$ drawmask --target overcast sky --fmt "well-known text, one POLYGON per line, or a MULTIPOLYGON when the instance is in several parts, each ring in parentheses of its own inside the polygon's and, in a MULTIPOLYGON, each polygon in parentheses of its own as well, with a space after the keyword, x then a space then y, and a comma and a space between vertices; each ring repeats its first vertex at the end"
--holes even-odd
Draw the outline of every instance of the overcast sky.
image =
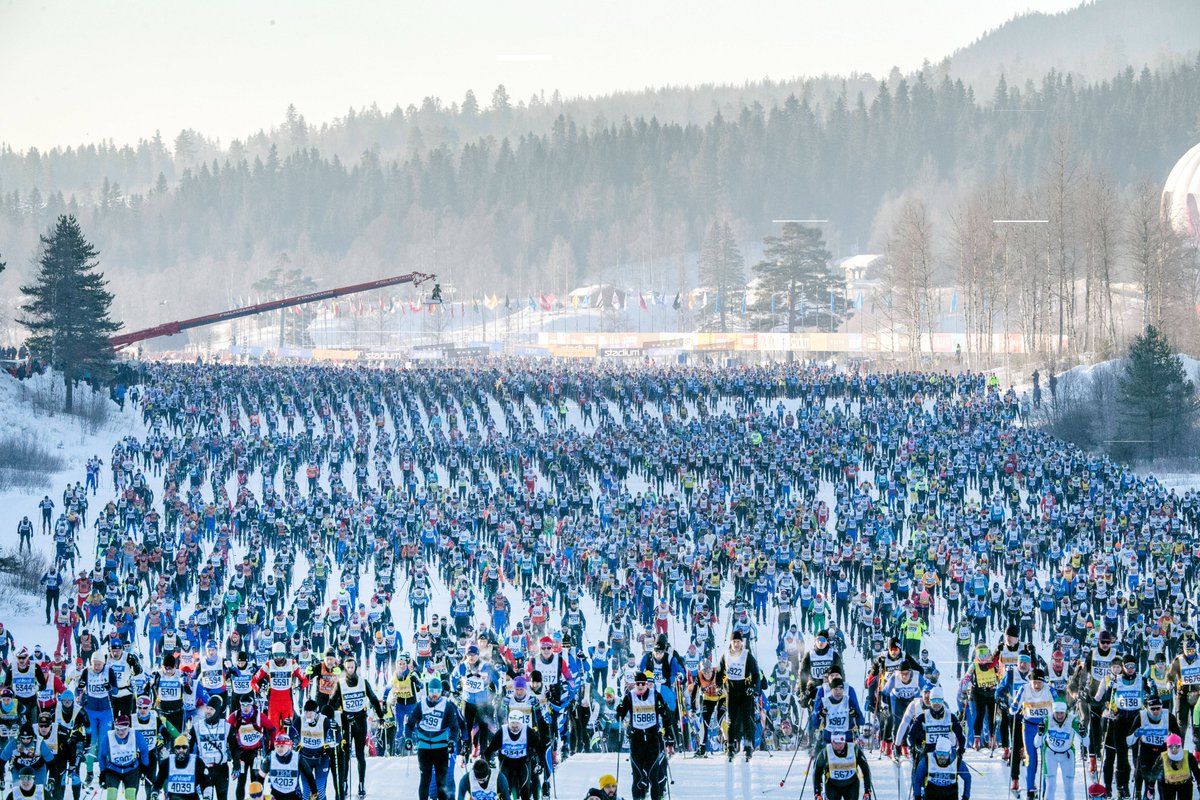
POLYGON ((393 0, 0 0, 0 140, 20 149, 75 144, 110 138, 122 144, 161 131, 168 140, 186 126, 227 141, 279 123, 289 102, 315 124, 375 102, 386 111, 435 94, 450 103, 472 88, 486 105, 496 84, 504 82, 514 100, 558 89, 568 96, 674 84, 741 81, 857 71, 883 74, 894 65, 912 70, 926 58, 935 61, 1024 10, 1060 11, 1078 5, 1080 0, 711 0, 460 0, 453 2, 393 0))

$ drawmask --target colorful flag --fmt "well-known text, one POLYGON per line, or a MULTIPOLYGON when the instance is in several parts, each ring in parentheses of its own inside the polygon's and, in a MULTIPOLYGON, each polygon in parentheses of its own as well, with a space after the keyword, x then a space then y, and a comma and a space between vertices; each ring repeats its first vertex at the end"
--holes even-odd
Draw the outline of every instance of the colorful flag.
POLYGON ((644 296, 639 292, 639 305, 642 310, 647 310, 647 304, 644 296))
POLYGON ((950 309, 951 313, 956 313, 958 306, 958 297, 956 289, 952 294, 950 305, 950 309))
POLYGON ((677 292, 674 299, 673 304, 673 309, 678 311, 681 307, 680 293, 677 292))

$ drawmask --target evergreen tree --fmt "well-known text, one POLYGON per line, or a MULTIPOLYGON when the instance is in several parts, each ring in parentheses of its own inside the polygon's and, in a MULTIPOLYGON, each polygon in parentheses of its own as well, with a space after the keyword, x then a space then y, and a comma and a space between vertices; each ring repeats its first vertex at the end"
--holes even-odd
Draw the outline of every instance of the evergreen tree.
POLYGON ((794 332, 798 325, 808 324, 811 318, 816 325, 827 311, 832 316, 831 304, 844 310, 844 282, 830 268, 830 253, 819 230, 788 221, 778 236, 769 236, 764 239, 763 259, 752 268, 759 280, 759 305, 771 303, 773 297, 787 304, 787 332, 794 332))
MULTIPOLYGON (((287 253, 278 255, 276 264, 266 276, 253 284, 253 288, 259 292, 264 300, 273 300, 313 292, 317 287, 316 282, 299 268, 287 268, 291 261, 287 253)), ((315 312, 311 306, 305 305, 281 309, 275 312, 278 329, 278 346, 282 348, 287 345, 312 346, 309 328, 315 318, 315 312)), ((269 318, 265 314, 260 320, 260 327, 268 323, 269 318)))
POLYGON ((714 221, 710 227, 702 245, 698 266, 700 281, 709 290, 714 293, 714 301, 704 310, 709 323, 716 322, 719 331, 726 332, 728 315, 732 309, 740 308, 746 285, 744 270, 744 259, 728 223, 714 221))
POLYGON ((27 343, 32 354, 63 374, 65 386, 65 412, 72 412, 74 384, 82 379, 94 384, 106 377, 113 359, 113 353, 107 338, 122 326, 108 317, 113 295, 106 290, 107 282, 97 268, 97 249, 84 238, 75 216, 61 216, 47 234, 40 237, 38 271, 33 284, 20 287, 27 299, 21 309, 25 316, 18 322, 31 333, 27 343))
POLYGON ((1181 358, 1173 353, 1166 336, 1151 324, 1133 341, 1120 385, 1122 400, 1121 438, 1134 446, 1127 450, 1153 456, 1170 454, 1189 444, 1191 426, 1197 411, 1196 386, 1187 378, 1181 358))

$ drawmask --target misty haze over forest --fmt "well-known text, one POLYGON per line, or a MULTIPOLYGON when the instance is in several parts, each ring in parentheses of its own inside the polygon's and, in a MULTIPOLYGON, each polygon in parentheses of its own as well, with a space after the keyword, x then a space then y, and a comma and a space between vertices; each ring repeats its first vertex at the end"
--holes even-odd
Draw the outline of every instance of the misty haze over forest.
MULTIPOLYGON (((1053 250, 1060 283, 1091 275, 1097 203, 1135 209, 1184 151, 1200 140, 1200 4, 1178 0, 1103 0, 1065 14, 1022 16, 941 61, 912 74, 856 75, 624 92, 598 98, 512 97, 500 86, 488 97, 432 98, 403 109, 362 108, 335 120, 307 120, 302 109, 288 108, 280 126, 222 144, 198 130, 157 134, 127 148, 99 142, 65 150, 0 151, 0 249, 9 266, 0 283, 9 298, 28 274, 38 236, 60 212, 75 213, 96 245, 117 298, 113 312, 131 328, 159 320, 158 298, 200 314, 244 298, 283 254, 322 286, 414 270, 434 271, 448 283, 501 294, 567 290, 603 278, 633 289, 671 294, 697 285, 696 259, 706 232, 716 220, 728 224, 751 265, 777 218, 828 218, 824 233, 833 256, 887 251, 915 202, 929 221, 930 282, 960 285, 965 220, 977 211, 971 237, 996 236, 980 221, 993 215, 1049 217, 1052 198, 1059 200, 1053 228, 1023 246, 1053 250)), ((1135 280, 1139 272, 1128 226, 1120 225, 1106 284, 1135 280)))

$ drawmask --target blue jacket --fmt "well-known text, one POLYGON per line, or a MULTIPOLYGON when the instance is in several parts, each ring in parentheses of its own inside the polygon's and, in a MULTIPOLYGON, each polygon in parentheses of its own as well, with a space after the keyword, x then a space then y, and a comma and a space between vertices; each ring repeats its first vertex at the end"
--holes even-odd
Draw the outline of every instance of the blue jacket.
MULTIPOLYGON (((921 800, 923 796, 927 777, 929 760, 935 757, 932 753, 919 760, 913 774, 913 800, 921 800)), ((971 788, 971 776, 965 763, 960 756, 957 763, 957 777, 962 786, 959 794, 960 800, 969 800, 971 788)))
MULTIPOLYGON (((429 704, 427 698, 422 698, 414 707, 405 724, 405 737, 412 740, 418 750, 449 748, 456 752, 462 739, 462 725, 457 707, 443 695, 436 704, 429 704)), ((468 750, 464 745, 463 750, 468 750)))
POLYGON ((130 763, 124 765, 113 763, 111 749, 116 732, 110 730, 101 735, 99 751, 99 763, 101 773, 109 771, 121 774, 125 774, 141 767, 148 766, 149 760, 149 752, 143 739, 130 731, 128 737, 133 743, 133 747, 136 753, 136 758, 130 763))

